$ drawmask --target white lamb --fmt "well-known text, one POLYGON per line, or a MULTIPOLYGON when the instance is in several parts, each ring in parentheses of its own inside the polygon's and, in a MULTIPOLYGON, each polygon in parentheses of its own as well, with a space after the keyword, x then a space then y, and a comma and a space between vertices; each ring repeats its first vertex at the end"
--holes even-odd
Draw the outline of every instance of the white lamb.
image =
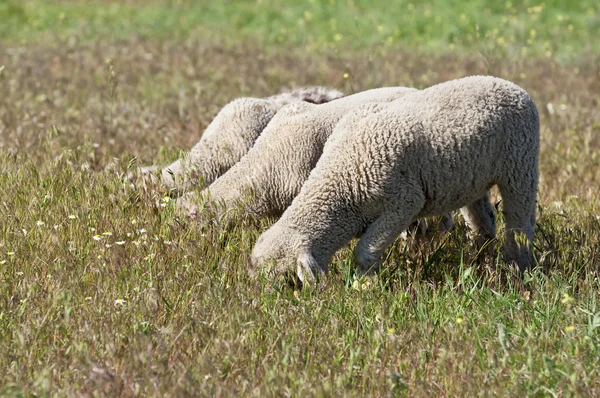
MULTIPOLYGON (((199 141, 186 156, 163 168, 160 172, 160 182, 164 187, 178 194, 200 183, 209 184, 235 164, 246 154, 267 125, 280 109, 286 105, 305 101, 309 103, 318 104, 325 103, 344 96, 341 92, 323 87, 315 87, 301 88, 262 99, 256 98, 240 98, 226 104, 209 125, 199 141)), ((157 167, 152 166, 140 169, 141 174, 151 178, 157 167)))
POLYGON ((198 198, 192 192, 179 200, 179 204, 194 214, 197 209, 194 205, 194 201, 209 196, 212 201, 220 203, 229 209, 241 204, 246 212, 259 217, 281 215, 299 192, 323 152, 323 148, 339 120, 345 115, 368 103, 386 103, 400 98, 416 89, 401 87, 390 87, 368 90, 323 104, 317 105, 304 102, 292 104, 282 108, 267 126, 247 155, 214 182, 198 198))
POLYGON ((251 255, 252 265, 267 266, 267 271, 283 274, 294 271, 302 281, 311 280, 318 271, 326 271, 332 255, 355 236, 361 236, 354 252, 359 272, 375 271, 382 253, 412 221, 418 218, 439 215, 461 207, 470 227, 481 234, 495 236, 494 210, 489 201, 488 190, 498 184, 502 198, 507 230, 505 252, 509 261, 515 261, 523 272, 531 263, 531 246, 534 232, 537 188, 538 184, 539 118, 535 104, 524 90, 510 82, 492 77, 474 76, 441 84, 404 96, 402 100, 385 106, 375 106, 348 117, 339 123, 314 170, 291 205, 277 222, 259 238, 251 255), (523 233, 527 241, 515 238, 516 232, 523 233))

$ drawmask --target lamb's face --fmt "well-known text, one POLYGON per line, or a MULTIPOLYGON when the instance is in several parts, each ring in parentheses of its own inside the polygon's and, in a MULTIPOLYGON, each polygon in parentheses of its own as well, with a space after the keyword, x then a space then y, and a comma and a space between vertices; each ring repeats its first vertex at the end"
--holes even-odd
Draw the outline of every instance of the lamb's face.
POLYGON ((294 232, 289 229, 280 227, 276 224, 265 232, 258 238, 251 255, 251 260, 252 266, 256 269, 264 269, 268 274, 281 275, 294 270, 298 255, 298 249, 297 240, 294 232))

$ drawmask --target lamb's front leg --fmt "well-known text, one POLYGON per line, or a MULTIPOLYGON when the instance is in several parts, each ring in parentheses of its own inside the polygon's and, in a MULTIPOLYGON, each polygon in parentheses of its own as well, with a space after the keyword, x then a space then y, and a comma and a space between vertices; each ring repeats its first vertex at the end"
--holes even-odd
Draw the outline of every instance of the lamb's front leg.
POLYGON ((478 259, 482 260, 486 254, 491 255, 494 253, 494 246, 490 244, 486 251, 485 245, 491 240, 495 238, 496 232, 496 220, 494 208, 490 201, 488 192, 483 197, 464 207, 460 211, 464 218, 467 225, 471 230, 475 238, 475 243, 479 250, 478 259))
POLYGON ((462 208, 461 207, 461 212, 468 226, 477 237, 481 240, 485 240, 494 239, 496 232, 496 226, 495 211, 490 201, 489 193, 486 193, 483 197, 468 205, 462 208))
POLYGON ((370 224, 365 232, 360 238, 355 250, 355 259, 358 267, 356 271, 360 274, 374 273, 378 271, 380 264, 380 259, 383 252, 386 248, 393 244, 396 239, 403 231, 407 229, 413 219, 417 216, 423 205, 423 200, 408 202, 404 201, 402 205, 397 208, 391 210, 385 211, 376 219, 370 224))

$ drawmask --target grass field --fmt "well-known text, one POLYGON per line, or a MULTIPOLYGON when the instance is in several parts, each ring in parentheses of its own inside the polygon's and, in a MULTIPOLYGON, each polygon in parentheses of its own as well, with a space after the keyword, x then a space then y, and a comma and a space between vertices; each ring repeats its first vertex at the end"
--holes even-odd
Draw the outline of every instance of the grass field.
MULTIPOLYGON (((600 75, 600 10, 595 1, 496 2, 484 0, 426 3, 401 1, 389 10, 385 0, 314 0, 289 6, 281 0, 213 2, 174 1, 0 1, 0 395, 5 396, 264 396, 600 396, 600 75), (541 120, 541 178, 535 246, 537 267, 522 280, 496 254, 480 260, 462 219, 456 215, 457 228, 451 234, 397 242, 387 253, 381 275, 368 281, 353 279, 351 245, 337 254, 323 286, 296 291, 275 281, 247 276, 247 257, 257 237, 273 220, 242 219, 229 231, 199 226, 178 217, 166 193, 131 186, 124 177, 134 166, 171 161, 192 146, 221 107, 235 97, 269 95, 286 87, 320 84, 351 92, 386 85, 424 86, 472 74, 491 74, 512 80, 527 90, 538 104, 541 120)), ((500 253, 501 237, 493 244, 500 253)))

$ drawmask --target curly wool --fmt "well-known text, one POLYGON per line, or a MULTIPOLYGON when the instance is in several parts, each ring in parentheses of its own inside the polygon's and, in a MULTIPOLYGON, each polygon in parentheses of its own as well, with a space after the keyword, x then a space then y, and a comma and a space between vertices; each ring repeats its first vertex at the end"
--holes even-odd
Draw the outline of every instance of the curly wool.
MULTIPOLYGON (((207 184, 211 183, 235 164, 247 153, 267 125, 282 107, 292 103, 305 102, 316 104, 322 104, 344 96, 340 91, 317 86, 297 89, 261 99, 257 98, 239 98, 227 104, 217 115, 207 128, 199 141, 186 156, 163 168, 160 172, 160 183, 166 188, 178 192, 182 192, 200 183, 207 184)), ((156 167, 141 168, 142 173, 147 175, 155 171, 156 167)))
POLYGON ((516 262, 523 272, 531 263, 531 243, 533 238, 538 180, 539 132, 539 117, 535 104, 525 91, 513 83, 494 77, 474 76, 444 83, 404 96, 402 100, 386 105, 371 106, 340 121, 315 168, 291 205, 277 222, 259 238, 251 255, 252 263, 279 274, 295 271, 302 280, 311 279, 318 270, 325 271, 333 254, 355 236, 361 236, 354 253, 360 273, 375 270, 382 253, 414 219, 442 214, 460 208, 470 227, 482 236, 495 236, 495 214, 487 193, 493 185, 498 185, 502 198, 507 231, 505 245, 507 260, 516 262), (523 233, 528 241, 516 243, 515 233, 523 233))
MULTIPOLYGON (((298 193, 323 152, 323 148, 339 120, 345 115, 368 103, 384 103, 396 100, 417 89, 401 87, 391 87, 368 90, 320 105, 303 102, 289 105, 281 109, 268 125, 248 154, 228 171, 209 186, 202 196, 209 196, 212 201, 219 202, 230 208, 241 203, 246 212, 259 217, 281 215, 298 193)), ((196 209, 194 195, 190 194, 180 200, 179 204, 194 213, 196 209)))

